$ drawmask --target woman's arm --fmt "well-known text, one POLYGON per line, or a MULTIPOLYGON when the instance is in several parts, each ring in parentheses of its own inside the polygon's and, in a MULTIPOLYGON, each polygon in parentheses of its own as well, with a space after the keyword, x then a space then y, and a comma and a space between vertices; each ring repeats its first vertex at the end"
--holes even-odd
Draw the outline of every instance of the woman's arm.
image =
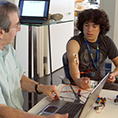
POLYGON ((115 67, 114 71, 111 73, 110 74, 107 80, 108 83, 113 83, 115 81, 115 77, 118 76, 118 55, 116 58, 112 59, 113 64, 114 62, 115 67))
POLYGON ((88 77, 84 77, 80 78, 79 62, 79 57, 78 53, 80 49, 80 45, 76 42, 78 41, 72 40, 68 42, 67 45, 67 55, 69 63, 69 66, 70 74, 76 84, 80 87, 86 89, 90 88, 90 84, 89 79, 88 77))

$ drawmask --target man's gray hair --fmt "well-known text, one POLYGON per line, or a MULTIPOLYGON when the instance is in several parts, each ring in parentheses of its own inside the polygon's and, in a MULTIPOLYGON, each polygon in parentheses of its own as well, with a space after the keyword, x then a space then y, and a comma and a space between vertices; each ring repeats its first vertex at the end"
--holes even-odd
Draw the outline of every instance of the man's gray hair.
POLYGON ((10 2, 6 1, 0 1, 0 28, 4 30, 6 31, 4 32, 9 32, 9 29, 11 25, 11 22, 9 17, 9 13, 16 12, 18 15, 19 17, 19 11, 18 7, 14 4, 10 2))

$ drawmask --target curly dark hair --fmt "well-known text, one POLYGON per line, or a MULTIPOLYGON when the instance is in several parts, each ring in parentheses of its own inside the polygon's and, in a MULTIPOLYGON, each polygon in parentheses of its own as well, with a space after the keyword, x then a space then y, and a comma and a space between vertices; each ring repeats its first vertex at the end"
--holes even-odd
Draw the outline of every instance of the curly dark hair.
POLYGON ((85 10, 79 13, 78 15, 77 26, 78 30, 80 30, 83 34, 83 25, 86 21, 90 21, 95 23, 96 24, 100 25, 100 33, 101 35, 105 35, 110 29, 109 19, 107 13, 106 15, 105 11, 98 9, 88 9, 86 10, 85 10))

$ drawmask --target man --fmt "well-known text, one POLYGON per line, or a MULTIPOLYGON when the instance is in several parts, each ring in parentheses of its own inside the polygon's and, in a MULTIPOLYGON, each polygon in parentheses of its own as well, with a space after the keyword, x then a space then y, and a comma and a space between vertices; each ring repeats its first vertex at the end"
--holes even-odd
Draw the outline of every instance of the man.
POLYGON ((28 92, 32 92, 41 93, 41 92, 50 97, 52 101, 55 99, 59 99, 59 91, 58 91, 56 86, 54 85, 52 86, 48 85, 44 85, 40 84, 40 85, 36 82, 28 78, 24 75, 23 76, 24 71, 17 59, 15 52, 15 51, 11 45, 17 33, 17 31, 20 31, 19 16, 19 11, 16 5, 11 3, 7 1, 0 1, 0 69, 1 67, 0 72, 0 118, 67 118, 68 116, 68 114, 62 115, 57 114, 46 116, 40 116, 27 113, 22 110, 23 100, 23 98, 21 89, 28 92), (54 99, 52 95, 53 91, 55 93, 55 97, 54 99))
POLYGON ((69 40, 67 44, 67 55, 69 63, 69 71, 71 76, 70 80, 80 87, 84 89, 87 89, 91 87, 89 80, 92 79, 98 81, 104 77, 105 75, 105 61, 107 57, 113 62, 116 68, 115 68, 113 72, 111 72, 107 80, 107 83, 109 84, 105 84, 106 88, 118 90, 118 84, 114 84, 115 78, 117 75, 118 77, 118 51, 114 43, 106 34, 109 30, 110 29, 109 20, 107 15, 103 10, 97 9, 87 9, 89 10, 85 10, 79 13, 78 17, 77 26, 78 30, 82 32, 77 36, 71 37, 73 38, 69 40), (113 88, 110 87, 112 86, 113 88))

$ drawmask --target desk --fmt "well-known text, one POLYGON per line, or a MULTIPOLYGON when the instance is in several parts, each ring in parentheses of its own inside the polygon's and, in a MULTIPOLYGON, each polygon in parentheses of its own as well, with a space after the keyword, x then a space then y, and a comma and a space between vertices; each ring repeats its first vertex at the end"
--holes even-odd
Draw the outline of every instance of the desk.
MULTIPOLYGON (((86 118, 117 118, 118 116, 118 111, 117 113, 118 109, 118 105, 115 105, 113 101, 114 100, 107 100, 106 105, 102 112, 98 114, 99 113, 94 112, 96 111, 92 109, 88 115, 87 114, 86 118)), ((40 110, 49 104, 49 101, 47 101, 46 97, 44 98, 36 104, 33 108, 28 111, 28 113, 36 114, 39 113, 40 110)), ((114 99, 118 93, 118 91, 104 90, 102 90, 100 94, 101 97, 104 97, 114 99)), ((63 96, 75 98, 74 94, 72 93, 60 93, 61 96, 63 96)), ((63 84, 59 84, 58 86, 58 90, 61 91, 61 89, 63 86, 63 84)), ((62 90, 66 90, 70 88, 69 85, 68 87, 66 87, 62 90)), ((89 93, 86 94, 86 95, 87 96, 89 93)), ((69 99, 68 99, 69 101, 71 100, 69 99)), ((84 92, 83 90, 82 92, 84 92)))

